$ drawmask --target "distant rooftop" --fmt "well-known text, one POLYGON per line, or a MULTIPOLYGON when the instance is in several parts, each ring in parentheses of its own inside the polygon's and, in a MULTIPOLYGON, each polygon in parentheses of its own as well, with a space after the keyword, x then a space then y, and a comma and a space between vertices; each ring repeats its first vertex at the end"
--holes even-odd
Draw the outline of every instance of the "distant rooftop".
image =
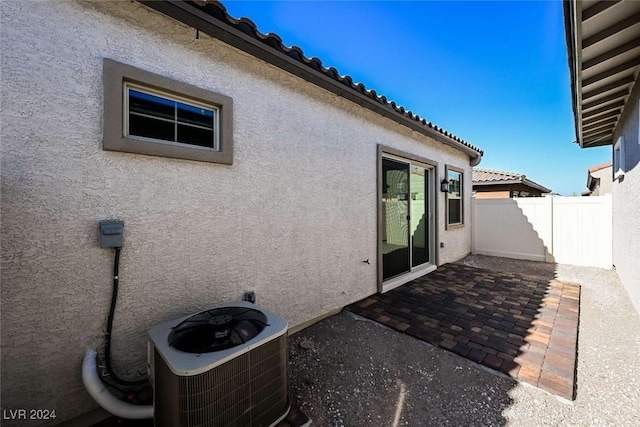
POLYGON ((512 172, 501 171, 473 168, 473 182, 474 186, 483 185, 512 184, 523 184, 539 190, 544 193, 551 193, 551 190, 529 179, 523 174, 512 172))
POLYGON ((591 173, 607 168, 612 166, 612 162, 608 162, 606 163, 600 164, 592 167, 588 169, 589 173, 591 173))

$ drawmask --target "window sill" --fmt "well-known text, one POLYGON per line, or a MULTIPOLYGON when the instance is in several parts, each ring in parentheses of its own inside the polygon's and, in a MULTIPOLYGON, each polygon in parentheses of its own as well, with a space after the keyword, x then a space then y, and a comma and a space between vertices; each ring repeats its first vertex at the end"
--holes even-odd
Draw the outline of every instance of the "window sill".
POLYGON ((129 137, 117 137, 104 140, 103 149, 109 151, 115 151, 146 155, 180 159, 223 164, 232 165, 233 163, 232 153, 230 151, 224 152, 216 151, 212 149, 204 147, 192 146, 164 141, 145 140, 145 139, 129 137))
POLYGON ((465 228, 463 227, 466 225, 462 224, 448 224, 447 227, 447 231, 452 230, 465 228))

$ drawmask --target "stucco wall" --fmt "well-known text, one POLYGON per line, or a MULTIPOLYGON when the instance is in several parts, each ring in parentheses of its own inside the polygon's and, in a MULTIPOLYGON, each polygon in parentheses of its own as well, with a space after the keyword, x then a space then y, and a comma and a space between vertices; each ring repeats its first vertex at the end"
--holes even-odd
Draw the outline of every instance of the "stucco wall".
POLYGON ((627 290, 636 309, 640 314, 640 171, 640 117, 639 98, 640 88, 636 88, 634 96, 627 102, 623 119, 620 130, 615 136, 614 141, 622 134, 624 141, 624 179, 613 181, 613 261, 622 282, 627 290))
MULTIPOLYGON (((376 165, 377 143, 439 161, 438 180, 442 179, 445 163, 465 170, 465 188, 470 189, 472 175, 467 156, 204 35, 197 41, 193 30, 131 2, 54 2, 1 2, 2 109, 2 408, 56 408, 60 422, 96 407, 83 389, 79 367, 85 349, 99 345, 110 298, 113 251, 98 248, 98 220, 116 217, 126 222, 120 274, 121 286, 113 335, 114 366, 118 372, 143 370, 146 353, 146 330, 155 323, 240 298, 245 290, 256 290, 258 303, 288 318, 291 327, 376 292, 376 265, 361 262, 376 259, 376 165), (102 60, 106 57, 234 98, 234 164, 230 166, 102 151, 102 60)), ((466 193, 465 228, 444 231, 444 196, 439 192, 440 263, 452 261, 470 253, 470 191, 466 193)))

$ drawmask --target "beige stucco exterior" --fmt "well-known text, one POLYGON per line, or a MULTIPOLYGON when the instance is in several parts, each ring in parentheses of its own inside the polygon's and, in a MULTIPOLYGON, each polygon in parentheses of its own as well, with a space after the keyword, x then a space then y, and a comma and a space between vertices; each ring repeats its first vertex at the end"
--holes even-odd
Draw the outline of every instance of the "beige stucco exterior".
POLYGON ((598 196, 612 193, 613 182, 612 167, 610 166, 588 173, 594 179, 599 179, 599 180, 594 189, 589 195, 592 196, 598 196))
MULTIPOLYGON (((111 293, 113 251, 98 248, 98 220, 117 218, 125 221, 125 244, 122 254, 119 297, 113 336, 114 367, 120 373, 145 369, 147 329, 158 322, 241 298, 244 290, 256 291, 258 304, 279 313, 295 326, 376 292, 376 150, 378 143, 439 162, 438 179, 443 179, 445 163, 464 170, 465 188, 472 188, 468 156, 356 105, 244 53, 203 35, 197 41, 194 30, 131 2, 2 2, 2 229, 2 408, 55 408, 60 422, 96 408, 80 381, 80 364, 85 350, 100 345, 111 293), (234 103, 234 161, 232 166, 106 151, 102 149, 103 95, 102 64, 105 57, 231 97, 234 103)), ((470 226, 444 231, 444 195, 439 192, 439 263, 454 261, 470 252, 471 236, 470 226)), ((471 224, 471 208, 465 208, 465 224, 471 224)), ((465 195, 466 207, 470 207, 470 190, 465 195)))
POLYGON ((627 104, 619 128, 614 136, 614 141, 618 140, 621 135, 623 139, 622 149, 624 153, 624 159, 623 166, 624 176, 615 180, 612 185, 613 189, 613 261, 620 278, 628 292, 636 309, 640 314, 640 169, 640 113, 639 100, 640 88, 636 87, 627 104))
POLYGON ((477 191, 475 195, 476 199, 486 199, 503 198, 505 199, 510 198, 510 191, 506 190, 508 191, 477 191))
POLYGON ((478 199, 492 199, 501 198, 524 197, 542 197, 543 193, 538 189, 530 187, 529 185, 519 184, 506 184, 484 185, 474 185, 475 197, 478 199))

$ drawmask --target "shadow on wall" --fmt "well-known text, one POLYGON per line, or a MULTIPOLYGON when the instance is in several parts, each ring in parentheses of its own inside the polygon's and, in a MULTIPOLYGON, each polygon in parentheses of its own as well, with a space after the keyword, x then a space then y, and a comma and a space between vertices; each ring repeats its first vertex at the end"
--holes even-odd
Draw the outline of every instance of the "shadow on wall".
POLYGON ((547 262, 556 262, 550 248, 553 236, 552 221, 548 205, 552 202, 549 198, 511 199, 477 199, 472 199, 473 209, 473 253, 518 259, 547 262))
MULTIPOLYGON (((640 112, 637 110, 640 109, 640 101, 636 101, 635 111, 632 111, 632 117, 636 117, 635 130, 633 125, 629 125, 625 134, 623 135, 624 141, 623 147, 624 153, 623 171, 626 173, 630 172, 636 168, 640 162, 640 112)), ((613 153, 613 157, 615 158, 615 153, 613 153)))
POLYGON ((473 199, 473 253, 478 254, 519 259, 604 268, 612 269, 612 199, 610 195, 599 197, 555 197, 508 199, 473 199))

